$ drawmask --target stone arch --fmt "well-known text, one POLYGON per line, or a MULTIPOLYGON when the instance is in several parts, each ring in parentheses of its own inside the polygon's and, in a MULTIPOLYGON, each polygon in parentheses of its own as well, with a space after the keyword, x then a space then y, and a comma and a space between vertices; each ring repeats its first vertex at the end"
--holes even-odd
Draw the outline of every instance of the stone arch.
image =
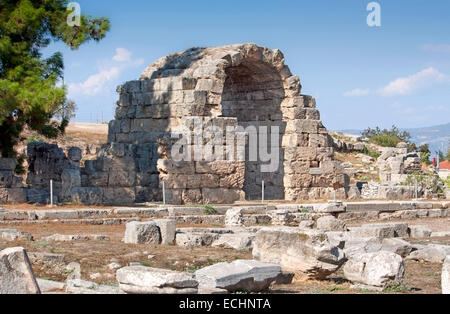
MULTIPOLYGON (((277 49, 271 50, 251 43, 212 48, 194 48, 161 58, 145 69, 139 80, 128 82, 118 88, 120 96, 116 112, 116 119, 110 123, 108 143, 102 150, 97 161, 88 163, 84 171, 83 186, 96 186, 104 203, 127 203, 162 200, 162 181, 166 184, 167 202, 175 204, 192 203, 231 203, 246 198, 257 199, 261 197, 261 180, 266 182, 266 199, 284 199, 293 201, 302 199, 331 197, 333 191, 331 187, 336 180, 344 181, 333 158, 333 149, 327 132, 321 122, 314 98, 301 94, 300 79, 292 74, 284 62, 284 55, 277 49), (203 160, 173 161, 170 152, 174 144, 173 135, 179 132, 189 119, 199 119, 204 126, 234 127, 261 126, 279 126, 281 136, 269 146, 280 144, 279 167, 271 173, 262 173, 260 168, 264 163, 221 160, 213 161, 203 160)), ((185 149, 196 150, 191 142, 185 149)))

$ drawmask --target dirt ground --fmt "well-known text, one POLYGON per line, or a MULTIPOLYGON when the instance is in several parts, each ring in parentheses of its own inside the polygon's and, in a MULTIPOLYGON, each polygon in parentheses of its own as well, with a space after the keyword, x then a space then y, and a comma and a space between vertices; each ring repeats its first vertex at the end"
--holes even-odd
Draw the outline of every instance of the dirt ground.
MULTIPOLYGON (((26 248, 28 252, 42 252, 65 255, 65 264, 50 264, 34 263, 33 268, 37 277, 57 281, 64 281, 69 274, 65 268, 66 264, 73 262, 81 263, 82 279, 93 281, 102 284, 115 285, 115 271, 109 269, 108 265, 112 262, 125 266, 133 262, 138 262, 145 266, 192 272, 200 268, 220 262, 230 262, 237 259, 252 259, 251 253, 225 249, 204 247, 196 248, 184 248, 172 246, 129 245, 121 242, 125 229, 125 225, 111 226, 99 226, 75 224, 64 224, 55 222, 42 225, 24 225, 18 226, 0 225, 0 228, 12 228, 31 233, 36 241, 23 241, 7 242, 0 239, 0 250, 8 247, 19 246, 26 248), (110 237, 110 241, 51 242, 44 242, 41 238, 55 234, 105 235, 110 237), (92 279, 91 274, 101 274, 98 278, 92 279)), ((441 290, 440 276, 442 264, 420 263, 406 260, 406 277, 403 285, 384 293, 419 294, 439 294, 441 290)), ((274 285, 269 293, 324 294, 373 294, 369 291, 356 291, 350 289, 351 284, 343 279, 343 274, 341 269, 325 281, 312 281, 296 280, 290 285, 274 285)), ((446 219, 425 219, 408 221, 412 225, 425 225, 434 231, 444 231, 450 228, 450 218, 446 219)), ((450 237, 439 239, 419 239, 410 242, 425 244, 431 242, 435 243, 450 244, 450 237)))

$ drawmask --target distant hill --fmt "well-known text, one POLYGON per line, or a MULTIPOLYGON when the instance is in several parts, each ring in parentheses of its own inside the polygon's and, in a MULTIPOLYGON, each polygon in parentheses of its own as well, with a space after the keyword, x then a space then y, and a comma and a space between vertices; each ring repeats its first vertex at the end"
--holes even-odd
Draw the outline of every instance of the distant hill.
MULTIPOLYGON (((418 146, 428 143, 430 146, 430 150, 434 156, 435 151, 441 150, 445 153, 448 147, 450 139, 450 123, 447 124, 428 127, 419 128, 401 129, 410 133, 412 138, 411 140, 418 146)), ((350 130, 342 130, 338 132, 341 132, 350 134, 361 135, 362 130, 348 129, 350 130)))

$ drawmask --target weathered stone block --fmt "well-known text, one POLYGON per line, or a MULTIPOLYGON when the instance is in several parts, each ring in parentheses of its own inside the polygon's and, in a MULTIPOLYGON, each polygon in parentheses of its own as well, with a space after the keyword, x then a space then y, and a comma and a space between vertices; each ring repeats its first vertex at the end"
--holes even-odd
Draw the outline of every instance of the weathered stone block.
POLYGON ((275 228, 262 228, 257 234, 254 242, 253 255, 257 260, 269 263, 280 264, 283 270, 303 273, 310 278, 322 279, 336 271, 342 266, 346 259, 343 251, 337 246, 332 244, 325 233, 317 231, 308 231, 300 230, 297 228, 277 227, 275 228))
POLYGON ((394 253, 381 251, 376 253, 367 253, 352 255, 344 267, 344 274, 345 278, 355 283, 382 288, 386 288, 390 284, 402 282, 405 272, 405 267, 401 256, 394 253))
POLYGON ((192 275, 168 270, 152 268, 140 266, 133 266, 119 269, 116 274, 116 278, 119 283, 119 287, 122 292, 129 294, 197 294, 198 281, 194 279, 192 275))
POLYGON ((131 222, 126 224, 126 229, 125 234, 123 240, 124 243, 133 244, 148 244, 159 245, 161 242, 161 234, 160 229, 155 222, 131 222))
POLYGON ((0 252, 0 294, 40 294, 41 292, 37 283, 29 260, 26 252, 24 248, 9 248, 0 252))
POLYGON ((231 263, 221 263, 206 267, 196 271, 195 276, 202 288, 216 289, 217 288, 226 290, 230 292, 242 291, 247 292, 259 292, 268 289, 271 284, 276 281, 281 274, 281 267, 277 265, 267 264, 256 261, 244 260, 238 260, 231 263))
POLYGON ((161 236, 161 244, 164 245, 173 245, 175 240, 176 228, 176 220, 174 219, 157 219, 152 221, 158 226, 161 236))
POLYGON ((103 188, 103 204, 116 205, 130 205, 134 204, 135 198, 135 193, 134 188, 111 188, 107 187, 109 188, 103 188))

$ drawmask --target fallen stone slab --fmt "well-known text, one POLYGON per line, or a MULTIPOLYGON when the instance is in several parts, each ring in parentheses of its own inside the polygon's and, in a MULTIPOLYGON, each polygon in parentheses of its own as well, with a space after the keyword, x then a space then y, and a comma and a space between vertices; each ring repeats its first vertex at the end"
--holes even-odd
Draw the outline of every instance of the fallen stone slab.
POLYGON ((13 229, 0 229, 0 239, 2 239, 10 242, 15 241, 21 240, 30 241, 34 241, 34 236, 27 232, 23 232, 13 229))
POLYGON ((314 228, 315 224, 316 223, 312 220, 304 220, 306 221, 301 221, 299 225, 299 229, 304 230, 309 230, 314 228))
POLYGON ((55 234, 50 236, 42 238, 43 241, 52 242, 65 242, 84 241, 88 241, 90 240, 89 236, 85 235, 67 235, 55 234))
POLYGON ((64 282, 59 282, 48 280, 38 278, 37 280, 38 286, 39 284, 40 289, 43 294, 51 292, 60 292, 65 291, 66 285, 64 282))
POLYGON ((302 273, 310 278, 318 279, 322 279, 335 272, 342 266, 346 259, 345 255, 342 249, 343 243, 336 245, 331 243, 326 233, 315 230, 310 231, 287 227, 268 227, 260 230, 256 235, 254 243, 253 254, 254 258, 262 262, 281 265, 282 270, 297 273, 302 273))
POLYGON ((176 245, 183 247, 196 247, 211 246, 215 241, 219 239, 221 235, 217 233, 212 233, 202 232, 195 233, 188 232, 186 233, 176 233, 176 245))
POLYGON ((390 252, 395 253, 403 257, 404 258, 408 256, 414 249, 413 245, 406 241, 398 238, 393 238, 389 239, 383 239, 382 243, 382 247, 381 250, 390 252))
POLYGON ((241 233, 231 234, 224 234, 219 236, 219 238, 212 243, 212 247, 218 247, 237 250, 239 251, 250 250, 253 248, 253 242, 255 238, 255 234, 251 233, 245 233, 241 233))
POLYGON ((267 290, 273 282, 275 282, 281 274, 281 268, 279 265, 267 264, 257 261, 249 260, 238 260, 231 263, 221 263, 203 268, 195 272, 195 277, 198 281, 200 286, 212 289, 224 289, 230 292, 235 292, 239 291, 244 292, 258 292, 267 290))
POLYGON ((324 216, 326 217, 322 217, 317 220, 317 229, 325 231, 347 231, 347 227, 346 225, 343 221, 338 219, 333 216, 324 216))
POLYGON ((76 219, 80 219, 78 210, 43 210, 41 211, 35 211, 34 213, 37 217, 38 220, 57 220, 76 219))
POLYGON ((161 236, 160 229, 155 222, 139 222, 133 221, 135 222, 130 222, 126 224, 126 229, 124 237, 122 242, 129 244, 146 244, 159 245, 161 242, 161 236))
POLYGON ((161 217, 161 218, 169 215, 169 210, 166 208, 123 208, 117 207, 112 210, 112 213, 118 216, 139 217, 161 217))
POLYGON ((110 241, 110 237, 105 235, 89 235, 88 237, 95 241, 110 241))
POLYGON ((353 283, 381 288, 385 288, 391 284, 396 283, 400 283, 403 279, 405 272, 405 267, 401 256, 391 252, 381 251, 374 253, 368 253, 356 254, 350 257, 343 269, 345 278, 353 283))
POLYGON ((419 239, 426 238, 430 238, 432 234, 432 232, 428 227, 420 225, 414 225, 416 226, 411 226, 409 227, 410 231, 410 237, 413 238, 419 239))
POLYGON ((382 241, 378 238, 374 237, 370 238, 360 238, 350 237, 345 240, 344 253, 349 258, 352 256, 367 253, 373 253, 381 251, 383 246, 382 241))
POLYGON ((178 230, 177 228, 177 233, 205 233, 224 234, 231 234, 235 232, 232 229, 228 228, 179 228, 178 230))
POLYGON ((443 232, 432 232, 431 237, 434 238, 439 238, 450 237, 450 231, 445 231, 443 232))
POLYGON ((407 260, 421 261, 433 263, 443 263, 447 255, 450 255, 450 246, 446 245, 430 244, 425 247, 411 253, 407 258, 407 260))
POLYGON ((28 253, 29 258, 32 263, 40 263, 57 264, 61 264, 65 263, 65 256, 66 255, 41 252, 32 252, 28 253))
POLYGON ((442 287, 442 293, 445 294, 449 295, 450 293, 450 255, 448 255, 445 260, 444 263, 442 271, 441 281, 442 287))
POLYGON ((116 273, 116 277, 119 284, 120 291, 127 294, 196 294, 198 291, 198 282, 191 274, 185 273, 162 269, 153 268, 141 266, 132 266, 119 269, 116 273))
POLYGON ((346 212, 347 208, 343 203, 339 202, 331 202, 327 204, 323 204, 315 205, 314 207, 314 211, 318 213, 342 213, 346 212))
POLYGON ((109 286, 103 285, 99 285, 95 283, 79 279, 66 280, 66 292, 72 294, 84 294, 88 295, 103 294, 103 295, 110 294, 120 294, 120 291, 118 287, 109 286))
POLYGON ((355 237, 367 238, 372 237, 376 237, 382 239, 387 238, 391 238, 400 237, 405 238, 409 237, 409 229, 408 224, 404 223, 379 223, 377 224, 367 224, 360 226, 362 227, 351 228, 351 231, 355 237))
POLYGON ((0 251, 0 294, 40 294, 41 292, 38 285, 25 249, 20 247, 10 248, 0 251))

